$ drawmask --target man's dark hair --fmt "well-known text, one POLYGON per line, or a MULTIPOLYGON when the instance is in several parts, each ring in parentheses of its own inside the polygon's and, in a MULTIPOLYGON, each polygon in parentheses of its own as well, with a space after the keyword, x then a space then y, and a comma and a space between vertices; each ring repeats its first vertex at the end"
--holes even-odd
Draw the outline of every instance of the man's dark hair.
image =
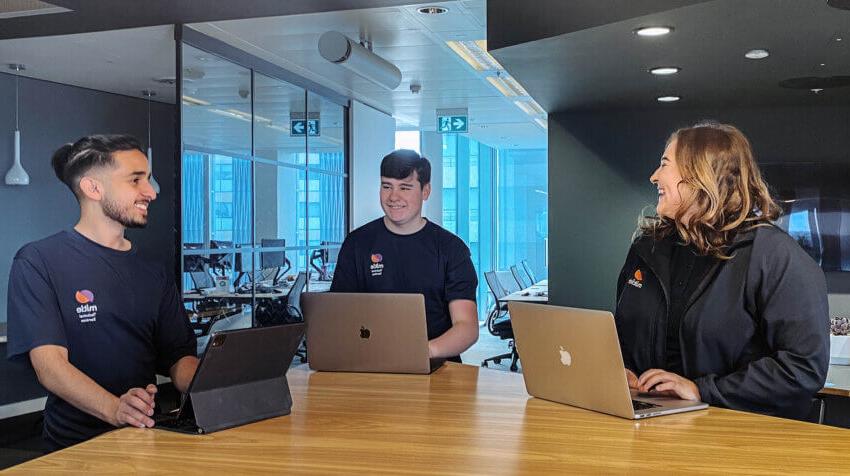
POLYGON ((53 155, 51 161, 56 176, 78 197, 80 192, 79 187, 79 181, 91 168, 114 165, 113 152, 136 150, 142 151, 142 147, 138 139, 129 135, 91 135, 82 138, 73 143, 68 143, 59 148, 53 155))
POLYGON ((415 170, 419 182, 422 188, 430 182, 431 176, 431 166, 429 160, 412 150, 404 149, 398 149, 385 156, 381 162, 380 173, 381 176, 400 180, 409 177, 415 170))

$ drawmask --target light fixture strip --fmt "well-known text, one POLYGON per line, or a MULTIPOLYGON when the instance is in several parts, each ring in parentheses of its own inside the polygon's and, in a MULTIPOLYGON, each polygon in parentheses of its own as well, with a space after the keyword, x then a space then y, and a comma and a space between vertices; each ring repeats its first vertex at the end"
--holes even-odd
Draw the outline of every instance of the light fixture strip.
POLYGON ((484 71, 488 70, 499 71, 505 70, 486 50, 486 40, 468 41, 456 41, 452 40, 445 43, 460 57, 477 71, 484 71))
POLYGON ((518 100, 513 102, 527 114, 534 117, 539 116, 545 116, 545 110, 538 104, 534 100, 528 101, 522 101, 518 100))
POLYGON ((185 105, 186 104, 204 106, 209 106, 210 104, 209 102, 186 95, 182 95, 182 99, 185 105))

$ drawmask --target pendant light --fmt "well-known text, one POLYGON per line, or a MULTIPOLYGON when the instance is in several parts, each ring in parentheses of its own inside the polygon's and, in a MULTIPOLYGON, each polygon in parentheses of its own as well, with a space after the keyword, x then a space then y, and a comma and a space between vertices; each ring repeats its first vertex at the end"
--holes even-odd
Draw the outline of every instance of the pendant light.
POLYGON ((147 97, 147 129, 148 135, 147 146, 147 157, 149 168, 151 173, 150 182, 153 189, 156 194, 160 194, 160 187, 153 174, 152 158, 151 135, 151 97, 156 95, 155 91, 149 90, 143 90, 142 94, 147 97))
POLYGON ((13 165, 7 172, 5 176, 5 184, 10 185, 18 185, 23 186, 29 184, 29 175, 21 165, 20 146, 19 113, 19 80, 20 72, 26 69, 25 65, 19 64, 9 64, 8 68, 16 72, 15 77, 15 120, 14 143, 14 161, 13 165))

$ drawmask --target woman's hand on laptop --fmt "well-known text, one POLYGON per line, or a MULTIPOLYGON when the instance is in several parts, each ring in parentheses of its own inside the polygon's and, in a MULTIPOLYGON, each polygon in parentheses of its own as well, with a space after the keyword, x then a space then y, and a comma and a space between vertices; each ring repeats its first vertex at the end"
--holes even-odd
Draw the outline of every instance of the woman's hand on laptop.
POLYGON ((650 369, 643 373, 638 379, 638 390, 642 392, 650 392, 665 396, 697 401, 701 399, 699 391, 695 383, 688 379, 671 372, 660 369, 650 369))
POLYGON ((638 382, 638 378, 634 372, 627 368, 625 370, 628 385, 629 389, 638 390, 639 385, 638 382))

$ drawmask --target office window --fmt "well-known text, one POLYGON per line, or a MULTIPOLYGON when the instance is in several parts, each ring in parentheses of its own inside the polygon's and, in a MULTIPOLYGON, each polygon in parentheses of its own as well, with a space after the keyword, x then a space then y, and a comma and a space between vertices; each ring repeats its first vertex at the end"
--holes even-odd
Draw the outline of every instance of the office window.
POLYGON ((395 132, 395 149, 407 149, 416 151, 417 153, 421 153, 420 131, 416 130, 401 130, 395 132))
POLYGON ((193 315, 202 316, 209 312, 207 301, 191 293, 195 289, 224 283, 231 294, 214 302, 216 311, 228 316, 245 316, 252 322, 252 311, 268 312, 268 303, 286 296, 285 290, 274 297, 249 285, 247 295, 232 292, 253 282, 285 288, 301 272, 308 273, 307 290, 326 289, 335 265, 334 260, 346 228, 347 203, 346 108, 295 85, 242 67, 214 55, 183 45, 184 67, 216 72, 182 83, 182 196, 183 286, 186 306, 193 315), (222 82, 234 87, 219 87, 222 82))
POLYGON ((548 274, 547 252, 548 240, 548 155, 546 149, 503 149, 498 152, 497 195, 497 262, 499 269, 506 269, 522 260, 527 260, 537 279, 545 279, 548 274))
POLYGON ((443 227, 459 236, 469 247, 479 280, 478 298, 480 319, 484 319, 492 301, 483 273, 492 270, 506 270, 523 260, 527 260, 538 279, 545 279, 548 273, 546 254, 548 242, 548 202, 547 153, 545 149, 523 150, 497 150, 463 135, 447 134, 442 136, 443 202, 443 227))
POLYGON ((492 174, 495 157, 495 150, 464 135, 444 134, 442 138, 443 197, 443 227, 459 236, 470 249, 472 261, 478 275, 479 285, 477 295, 480 319, 485 318, 488 308, 488 290, 483 273, 492 269, 493 244, 492 239, 493 223, 491 218, 492 174))

